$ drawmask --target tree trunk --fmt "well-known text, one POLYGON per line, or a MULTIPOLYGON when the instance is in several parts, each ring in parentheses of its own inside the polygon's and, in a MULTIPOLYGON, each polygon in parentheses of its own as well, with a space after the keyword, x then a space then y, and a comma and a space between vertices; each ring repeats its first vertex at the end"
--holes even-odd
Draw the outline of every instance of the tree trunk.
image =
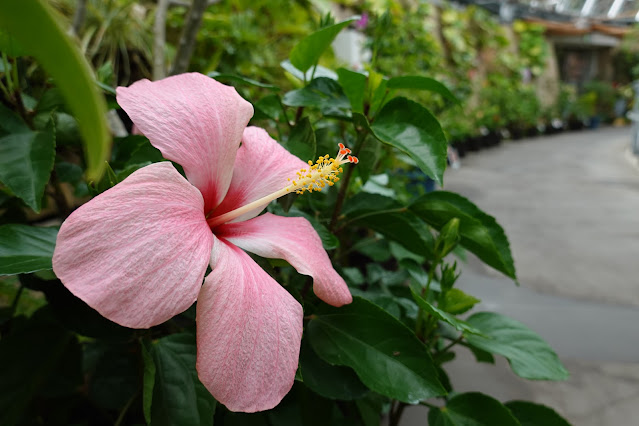
POLYGON ((187 71, 195 45, 197 33, 200 27, 205 10, 210 4, 214 3, 207 0, 193 0, 193 3, 187 15, 183 31, 180 40, 178 48, 170 74, 173 75, 183 73, 187 71))
POLYGON ((156 80, 162 79, 166 76, 165 59, 166 23, 167 12, 170 0, 158 0, 158 3, 156 7, 154 27, 153 61, 153 79, 156 80))

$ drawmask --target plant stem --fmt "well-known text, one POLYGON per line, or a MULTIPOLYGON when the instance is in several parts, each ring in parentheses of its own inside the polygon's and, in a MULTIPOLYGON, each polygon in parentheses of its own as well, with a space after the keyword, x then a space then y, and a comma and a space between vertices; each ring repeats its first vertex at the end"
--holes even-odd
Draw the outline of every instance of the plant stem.
POLYGON ((408 404, 404 403, 405 402, 398 401, 396 405, 394 411, 392 408, 389 417, 389 426, 398 426, 402 415, 405 408, 408 404))
MULTIPOLYGON (((339 190, 335 206, 329 227, 332 233, 335 231, 338 218, 341 211, 352 175, 354 167, 348 167, 346 171, 339 190)), ((363 146, 369 131, 361 130, 358 135, 357 142, 352 154, 357 157, 363 146)))
POLYGON ((437 352, 437 354, 442 354, 446 352, 454 346, 459 343, 463 340, 464 336, 463 334, 459 334, 461 335, 459 336, 445 347, 437 352))
POLYGON ((10 312, 11 312, 10 316, 13 317, 17 308, 19 301, 24 289, 24 286, 21 282, 20 285, 13 300, 12 304, 10 308, 10 312))

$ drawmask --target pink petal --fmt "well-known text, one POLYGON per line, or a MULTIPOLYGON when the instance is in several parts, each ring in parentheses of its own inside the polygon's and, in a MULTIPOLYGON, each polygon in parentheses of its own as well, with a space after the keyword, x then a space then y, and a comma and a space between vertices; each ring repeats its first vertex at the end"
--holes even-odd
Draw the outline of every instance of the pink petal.
POLYGON ((230 244, 216 238, 211 259, 212 273, 208 275, 198 298, 197 309, 197 367, 199 378, 216 399, 232 411, 253 412, 270 409, 277 405, 292 387, 297 366, 303 325, 303 313, 301 305, 263 270, 245 252, 230 244))
POLYGON ((63 223, 59 233, 53 258, 53 271, 71 292, 109 319, 124 326, 136 328, 145 328, 162 323, 193 304, 201 287, 211 251, 213 236, 203 215, 203 201, 200 192, 183 178, 168 161, 147 166, 133 173, 122 182, 80 207, 63 223))
POLYGON ((314 281, 313 288, 316 295, 327 303, 338 307, 351 302, 352 297, 345 282, 334 269, 317 233, 309 222, 303 217, 282 217, 267 213, 253 219, 243 222, 225 224, 216 229, 216 235, 227 240, 248 251, 263 257, 284 259, 294 267, 299 273, 312 276, 314 281))
MULTIPOLYGON (((300 169, 308 167, 308 164, 291 154, 267 134, 266 130, 256 127, 249 127, 244 132, 241 146, 237 154, 233 175, 229 190, 225 198, 214 212, 212 217, 221 215, 279 190, 290 184, 287 178, 294 178, 300 169)), ((241 216, 233 221, 241 221, 255 217, 263 210, 264 206, 241 216)))
POLYGON ((253 113, 252 105, 240 97, 235 90, 201 74, 193 73, 174 76, 154 82, 140 80, 127 88, 117 87, 117 100, 133 121, 141 133, 148 137, 151 143, 160 150, 165 158, 177 162, 183 167, 189 181, 201 191, 204 196, 206 213, 216 207, 222 200, 230 184, 236 152, 242 137, 242 133, 253 113))

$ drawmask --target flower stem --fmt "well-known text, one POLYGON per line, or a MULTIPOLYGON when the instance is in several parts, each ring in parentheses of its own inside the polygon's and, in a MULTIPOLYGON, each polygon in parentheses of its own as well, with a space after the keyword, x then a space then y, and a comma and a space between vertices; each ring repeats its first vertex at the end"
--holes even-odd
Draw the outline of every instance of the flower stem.
MULTIPOLYGON (((335 206, 329 227, 332 233, 335 231, 339 215, 343 206, 353 171, 353 167, 349 167, 346 171, 339 190, 335 206)), ((358 133, 358 139, 353 151, 353 156, 358 157, 361 150, 364 144, 368 131, 363 130, 358 133)))

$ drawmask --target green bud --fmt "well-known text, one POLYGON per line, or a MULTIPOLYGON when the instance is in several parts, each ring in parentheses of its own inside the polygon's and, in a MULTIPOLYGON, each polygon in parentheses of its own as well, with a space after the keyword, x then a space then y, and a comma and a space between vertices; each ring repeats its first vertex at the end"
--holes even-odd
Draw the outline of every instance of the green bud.
POLYGON ((453 218, 442 228, 438 237, 435 243, 435 253, 440 260, 448 254, 456 247, 460 240, 459 231, 459 218, 453 218))
POLYGON ((456 281, 459 277, 461 273, 457 273, 457 265, 456 260, 452 265, 448 264, 442 265, 441 273, 441 277, 440 284, 443 292, 446 292, 451 289, 456 281))

